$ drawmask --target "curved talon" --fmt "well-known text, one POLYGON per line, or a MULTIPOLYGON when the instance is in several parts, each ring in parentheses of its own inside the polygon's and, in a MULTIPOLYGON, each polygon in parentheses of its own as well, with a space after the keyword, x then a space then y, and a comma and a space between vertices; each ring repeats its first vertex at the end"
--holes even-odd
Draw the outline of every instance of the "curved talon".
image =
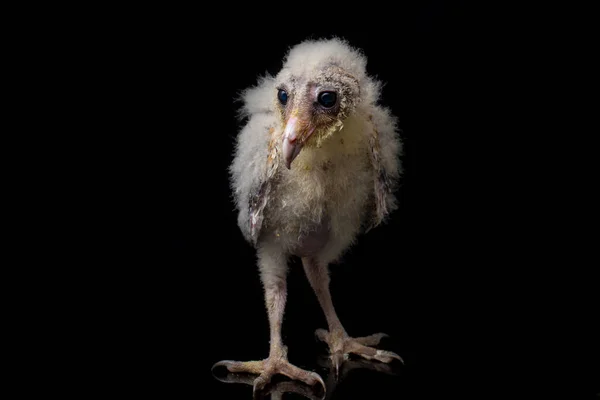
POLYGON ((263 393, 261 388, 257 388, 256 384, 253 388, 253 400, 256 400, 261 399, 264 397, 264 393, 263 393))
POLYGON ((378 350, 373 358, 377 359, 379 361, 386 363, 388 363, 392 361, 392 359, 396 359, 400 361, 403 365, 405 363, 404 362, 402 358, 398 355, 397 354, 390 351, 382 350, 378 350))
POLYGON ((323 396, 325 396, 326 392, 326 386, 323 380, 320 375, 314 372, 311 372, 311 373, 316 380, 320 383, 323 390, 323 396))
POLYGON ((339 377, 339 373, 340 367, 344 361, 344 353, 339 351, 334 353, 331 357, 332 363, 335 369, 335 376, 337 380, 339 377))
POLYGON ((216 362, 211 368, 211 372, 214 372, 214 369, 218 367, 226 367, 229 371, 229 367, 227 367, 236 361, 226 360, 221 360, 223 361, 216 362))

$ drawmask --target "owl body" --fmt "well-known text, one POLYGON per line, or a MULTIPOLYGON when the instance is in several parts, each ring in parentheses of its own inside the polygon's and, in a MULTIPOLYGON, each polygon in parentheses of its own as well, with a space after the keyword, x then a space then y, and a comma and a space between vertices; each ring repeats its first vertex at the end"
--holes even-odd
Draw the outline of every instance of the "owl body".
POLYGON ((247 119, 237 139, 235 155, 230 171, 233 191, 238 213, 238 224, 245 238, 257 247, 276 248, 285 253, 302 257, 315 256, 328 262, 338 258, 356 239, 359 234, 380 223, 397 207, 393 192, 401 171, 399 159, 401 145, 394 116, 384 107, 378 104, 380 84, 365 74, 365 57, 341 40, 304 42, 291 50, 278 76, 261 78, 258 85, 244 91, 242 116, 247 119), (286 124, 297 115, 305 115, 312 133, 303 143, 288 169, 284 159, 287 155, 285 147, 286 124), (317 104, 318 95, 328 91, 337 94, 335 114, 317 104), (286 95, 283 104, 281 92, 286 95))

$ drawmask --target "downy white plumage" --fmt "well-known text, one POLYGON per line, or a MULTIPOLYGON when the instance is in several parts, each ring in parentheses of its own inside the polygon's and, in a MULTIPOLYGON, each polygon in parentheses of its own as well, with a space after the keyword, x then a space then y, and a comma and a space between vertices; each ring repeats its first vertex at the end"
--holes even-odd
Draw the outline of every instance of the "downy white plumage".
POLYGON ((281 323, 285 305, 287 261, 290 256, 301 257, 305 271, 327 318, 330 331, 318 330, 317 335, 329 344, 332 360, 337 367, 349 353, 384 362, 400 357, 393 353, 367 346, 378 344, 383 334, 354 339, 347 335, 334 310, 329 290, 328 265, 339 258, 354 242, 360 234, 381 223, 397 207, 394 192, 401 174, 400 158, 402 145, 398 132, 396 119, 388 109, 379 104, 382 86, 380 82, 366 73, 366 56, 340 38, 327 40, 309 40, 294 46, 286 56, 281 71, 275 76, 261 77, 257 85, 243 92, 241 116, 244 124, 237 138, 234 159, 230 168, 231 184, 238 213, 238 224, 245 238, 255 246, 270 320, 271 346, 269 357, 263 361, 246 363, 225 361, 215 364, 225 366, 231 371, 256 373, 255 390, 261 389, 276 372, 312 384, 322 381, 317 374, 299 369, 287 361, 287 354, 281 340, 281 323))

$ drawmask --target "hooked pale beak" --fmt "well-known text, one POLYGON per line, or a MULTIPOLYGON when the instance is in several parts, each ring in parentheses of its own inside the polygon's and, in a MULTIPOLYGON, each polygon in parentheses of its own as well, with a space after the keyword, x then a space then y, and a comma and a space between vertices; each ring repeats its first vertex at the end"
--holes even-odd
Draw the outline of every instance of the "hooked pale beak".
POLYGON ((296 115, 292 115, 288 120, 284 131, 282 147, 283 155, 286 167, 290 169, 293 161, 299 154, 305 141, 311 136, 315 128, 308 123, 300 119, 296 115))

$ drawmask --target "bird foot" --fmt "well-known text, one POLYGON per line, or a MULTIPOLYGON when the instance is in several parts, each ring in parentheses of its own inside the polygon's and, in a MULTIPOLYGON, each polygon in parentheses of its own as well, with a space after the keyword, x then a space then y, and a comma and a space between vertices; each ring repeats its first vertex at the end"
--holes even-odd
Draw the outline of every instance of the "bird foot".
POLYGON ((271 381, 274 376, 278 374, 283 375, 293 380, 300 381, 310 386, 319 383, 325 392, 325 384, 322 379, 317 373, 304 370, 292 364, 287 360, 287 356, 284 351, 282 355, 272 356, 264 360, 243 362, 226 360, 215 363, 212 368, 213 370, 218 367, 226 367, 229 372, 236 373, 246 373, 255 375, 259 375, 253 382, 253 388, 254 398, 257 398, 260 394, 271 381))
POLYGON ((390 351, 375 349, 377 348, 369 347, 378 345, 381 339, 388 336, 383 333, 379 333, 364 337, 354 338, 350 337, 344 332, 335 332, 331 333, 322 329, 318 329, 315 333, 318 339, 328 344, 330 349, 330 357, 333 365, 336 371, 336 375, 339 375, 340 365, 349 358, 350 354, 354 354, 368 360, 375 360, 385 363, 391 363, 394 359, 398 360, 403 364, 405 363, 400 356, 390 351))
MULTIPOLYGON (((292 393, 303 397, 310 400, 323 400, 326 394, 321 390, 319 390, 319 386, 308 386, 302 382, 293 380, 287 380, 285 381, 273 382, 265 387, 263 391, 253 396, 256 398, 260 398, 270 395, 270 400, 280 400, 288 393, 292 393)), ((254 386, 255 377, 253 375, 245 374, 241 374, 229 372, 223 376, 214 375, 215 378, 220 381, 225 383, 246 384, 244 385, 254 386)))

